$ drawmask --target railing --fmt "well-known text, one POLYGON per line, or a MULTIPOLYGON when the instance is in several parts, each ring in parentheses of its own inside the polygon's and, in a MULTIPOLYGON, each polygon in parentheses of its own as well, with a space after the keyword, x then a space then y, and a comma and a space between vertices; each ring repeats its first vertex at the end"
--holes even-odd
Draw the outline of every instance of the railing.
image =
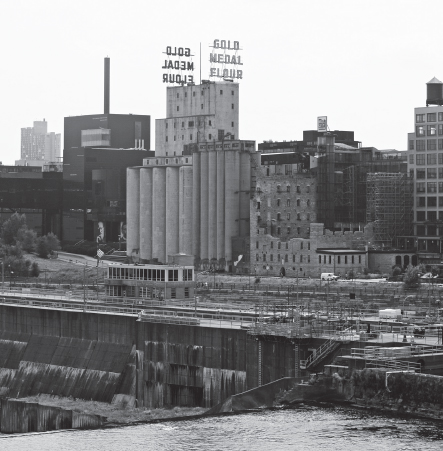
POLYGON ((383 359, 379 358, 381 359, 376 359, 366 360, 366 368, 383 368, 401 371, 408 371, 421 372, 421 365, 420 363, 405 361, 396 360, 388 359, 383 359))
POLYGON ((319 361, 328 355, 332 351, 338 347, 338 342, 342 341, 352 333, 352 328, 349 328, 342 331, 337 332, 336 335, 331 338, 324 343, 305 360, 300 360, 300 368, 307 369, 315 363, 319 361))

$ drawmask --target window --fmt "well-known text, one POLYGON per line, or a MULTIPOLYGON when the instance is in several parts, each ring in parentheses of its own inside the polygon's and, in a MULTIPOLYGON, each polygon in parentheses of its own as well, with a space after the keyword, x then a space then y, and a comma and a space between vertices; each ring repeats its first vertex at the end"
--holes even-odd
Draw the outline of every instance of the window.
POLYGON ((443 121, 443 112, 439 112, 438 115, 438 121, 443 121))
POLYGON ((289 244, 287 241, 285 244, 285 249, 288 250, 289 248, 289 244))
POLYGON ((168 270, 168 281, 172 281, 177 282, 178 280, 178 270, 168 270))
POLYGON ((277 207, 281 206, 280 205, 280 200, 278 197, 277 202, 277 207))
POLYGON ((271 249, 273 249, 273 243, 274 245, 273 241, 271 241, 270 246, 271 249))
POLYGON ((201 109, 205 108, 204 107, 204 104, 201 104, 201 109))
POLYGON ((177 98, 179 98, 179 93, 177 93, 177 98))
POLYGON ((308 262, 309 264, 310 262, 310 255, 307 256, 308 262))
POLYGON ((190 140, 193 140, 193 136, 194 135, 190 134, 190 140))
POLYGON ((288 254, 285 254, 285 262, 288 262, 288 254))
POLYGON ((426 201, 426 197, 417 197, 417 207, 425 207, 426 201))
POLYGON ((220 95, 223 95, 223 90, 220 90, 220 95))
POLYGON ((234 109, 234 104, 231 104, 231 109, 234 109))
POLYGON ((259 243, 260 242, 256 241, 256 249, 260 248, 259 247, 259 243))
POLYGON ((338 259, 337 263, 340 264, 341 262, 341 258, 342 257, 338 256, 337 255, 338 259))
POLYGON ((277 227, 277 235, 280 235, 281 233, 281 228, 279 227, 277 227))
POLYGON ((361 255, 359 255, 359 264, 361 264, 361 255))
POLYGON ((273 254, 270 254, 270 261, 273 261, 273 254))
POLYGON ((286 190, 289 194, 290 192, 290 185, 287 185, 287 190, 286 190))
POLYGON ((331 264, 332 260, 331 255, 329 255, 329 264, 331 264))
POLYGON ((438 191, 439 193, 443 193, 443 182, 438 182, 438 191))
POLYGON ((178 113, 179 109, 179 106, 177 106, 176 110, 178 113))
POLYGON ((436 113, 428 113, 427 116, 427 122, 436 122, 436 113))
POLYGON ((436 207, 437 205, 437 198, 435 197, 428 197, 427 200, 427 206, 430 207, 436 207))
POLYGON ((443 135, 443 124, 438 124, 438 135, 441 135, 439 136, 443 135))
POLYGON ((424 193, 425 191, 425 182, 417 182, 416 185, 416 192, 419 193, 424 193))
POLYGON ((319 264, 321 264, 321 255, 319 255, 319 264))
POLYGON ((419 154, 417 155, 416 156, 416 165, 424 165, 425 163, 425 155, 423 154, 419 154))
POLYGON ((260 210, 261 206, 261 202, 259 201, 257 201, 257 210, 260 210))
POLYGON ((296 203, 297 207, 300 207, 300 199, 297 199, 296 203))
POLYGON ((427 192, 430 193, 436 193, 437 191, 437 183, 435 182, 427 182, 427 192))
POLYGON ((277 261, 280 261, 280 254, 277 254, 277 261))
POLYGON ((297 227, 297 233, 299 236, 300 232, 300 227, 297 227))
POLYGON ((193 93, 193 97, 195 97, 195 90, 193 93))
POLYGON ((417 221, 425 221, 425 211, 417 211, 417 221))
POLYGON ((427 136, 433 136, 437 134, 437 132, 436 125, 434 124, 429 124, 431 125, 427 125, 427 136))
POLYGON ((168 142, 168 136, 166 136, 166 142, 168 142))
POLYGON ((307 242, 307 247, 309 251, 310 249, 310 242, 307 242))
POLYGON ((188 127, 194 127, 194 121, 188 121, 188 127))
POLYGON ((414 164, 414 156, 415 155, 411 154, 409 156, 409 162, 410 164, 414 164))
POLYGON ((414 150, 414 140, 409 140, 409 150, 414 150))
POLYGON ((416 151, 424 151, 425 149, 425 141, 423 140, 417 140, 416 143, 416 151))
POLYGON ((310 213, 307 213, 306 218, 307 221, 311 220, 310 219, 310 213))
POLYGON ((256 254, 256 261, 259 261, 259 254, 256 254))
POLYGON ((280 250, 281 248, 281 244, 280 240, 277 244, 277 249, 280 250))
POLYGON ((427 178, 430 179, 437 178, 437 168, 428 168, 427 171, 427 178))
POLYGON ((290 199, 287 199, 286 202, 286 206, 289 207, 290 207, 290 199))
POLYGON ((297 213, 297 217, 296 215, 297 220, 301 220, 301 216, 300 213, 297 213))
POLYGON ((266 254, 263 254, 263 261, 266 261, 266 254))
POLYGON ((184 128, 185 124, 182 120, 182 122, 181 125, 182 123, 181 127, 184 128))
POLYGON ((427 140, 427 150, 436 150, 436 141, 438 140, 434 139, 429 139, 431 140, 427 140))
POLYGON ((307 193, 310 193, 310 185, 307 185, 306 190, 307 193))
POLYGON ((439 207, 443 207, 443 197, 439 197, 438 200, 438 205, 439 207))
POLYGON ((213 139, 212 138, 212 135, 210 133, 209 135, 209 140, 213 139))
POLYGON ((298 193, 302 192, 300 190, 300 186, 297 186, 296 188, 296 192, 298 193))
POLYGON ((307 202, 307 207, 311 206, 310 205, 310 199, 308 199, 307 202))
POLYGON ((290 213, 287 213, 287 220, 290 220, 290 213))
POLYGON ((212 122, 210 119, 208 122, 209 127, 210 126, 212 126, 212 122))
POLYGON ((443 167, 439 167, 438 170, 438 178, 443 178, 443 167))
POLYGON ((277 213, 277 221, 281 221, 281 213, 279 213, 281 212, 277 213))
POLYGON ((354 256, 351 257, 352 264, 356 263, 354 261, 354 256))
POLYGON ((287 234, 289 235, 291 232, 291 227, 288 226, 287 229, 287 234))
POLYGON ((438 139, 438 150, 443 150, 443 139, 438 139))
POLYGON ((421 137, 425 136, 425 127, 423 126, 416 126, 416 135, 417 137, 421 137))
POLYGON ((416 117, 416 121, 417 123, 421 123, 425 122, 425 114, 417 114, 416 117))
MULTIPOLYGON (((427 216, 427 220, 430 221, 436 221, 437 219, 437 212, 435 211, 428 211, 427 216)), ((428 231, 429 233, 429 230, 428 231)))

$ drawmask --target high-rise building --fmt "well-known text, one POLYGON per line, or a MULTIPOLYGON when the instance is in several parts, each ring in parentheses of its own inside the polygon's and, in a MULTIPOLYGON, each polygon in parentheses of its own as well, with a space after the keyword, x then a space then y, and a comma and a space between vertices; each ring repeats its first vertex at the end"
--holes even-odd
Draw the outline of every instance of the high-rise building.
POLYGON ((18 160, 17 164, 22 164, 19 162, 31 162, 42 161, 41 166, 46 162, 56 162, 60 156, 60 152, 61 134, 57 134, 53 132, 47 132, 47 123, 45 119, 42 121, 34 121, 33 127, 21 128, 21 160, 18 160))
POLYGON ((442 222, 443 218, 443 83, 434 77, 427 84, 427 93, 426 106, 414 108, 414 132, 408 134, 408 159, 410 174, 414 176, 414 231, 416 238, 416 245, 420 261, 429 264, 440 263, 441 259, 442 245, 441 237, 443 232, 442 222))

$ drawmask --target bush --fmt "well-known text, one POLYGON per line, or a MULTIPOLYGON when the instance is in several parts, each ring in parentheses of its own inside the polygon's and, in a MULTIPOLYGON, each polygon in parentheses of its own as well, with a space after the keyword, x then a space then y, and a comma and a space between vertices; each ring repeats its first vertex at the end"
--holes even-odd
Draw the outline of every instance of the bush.
POLYGON ((38 239, 37 243, 37 247, 36 249, 37 253, 40 258, 48 258, 49 252, 49 248, 46 236, 43 236, 38 239))
POLYGON ((40 269, 38 264, 37 262, 33 262, 31 266, 31 277, 38 277, 40 273, 40 269))
POLYGON ((415 267, 411 265, 410 264, 407 268, 403 278, 403 281, 405 285, 405 287, 409 288, 418 287, 420 283, 420 276, 419 267, 415 267))
POLYGON ((393 268, 392 275, 395 277, 399 276, 402 272, 402 269, 398 266, 396 266, 393 268))

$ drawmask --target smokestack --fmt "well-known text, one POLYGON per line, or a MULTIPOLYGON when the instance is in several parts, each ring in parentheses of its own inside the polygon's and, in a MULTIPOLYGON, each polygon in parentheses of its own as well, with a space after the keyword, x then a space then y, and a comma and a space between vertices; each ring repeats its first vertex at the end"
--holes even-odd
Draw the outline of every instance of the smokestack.
POLYGON ((111 58, 107 57, 104 60, 104 114, 109 114, 110 110, 110 59, 111 58))

